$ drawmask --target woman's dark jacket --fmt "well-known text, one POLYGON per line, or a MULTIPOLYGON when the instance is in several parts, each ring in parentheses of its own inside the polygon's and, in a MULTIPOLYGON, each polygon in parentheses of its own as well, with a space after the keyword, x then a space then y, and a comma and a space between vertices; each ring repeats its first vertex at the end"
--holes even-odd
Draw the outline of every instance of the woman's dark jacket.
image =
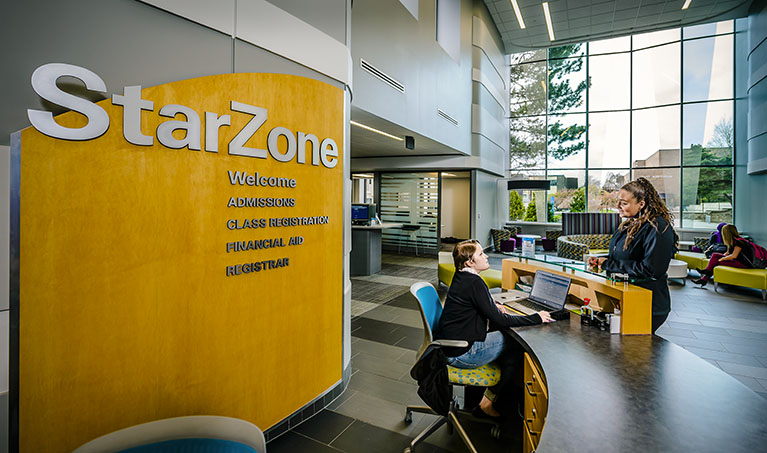
POLYGON ((444 348, 447 357, 457 357, 469 350, 474 341, 485 341, 488 330, 499 330, 503 328, 540 324, 542 320, 538 314, 526 316, 513 316, 499 311, 492 298, 487 286, 480 276, 464 271, 456 271, 446 298, 444 309, 438 325, 433 335, 435 339, 465 340, 469 342, 469 347, 461 348, 444 348))
POLYGON ((630 278, 638 279, 636 285, 652 291, 652 315, 664 315, 670 312, 670 296, 667 281, 667 270, 676 250, 674 229, 664 218, 659 217, 654 220, 657 229, 647 221, 638 231, 628 246, 624 251, 627 228, 620 228, 613 234, 609 246, 609 256, 602 266, 608 273, 619 273, 628 274, 630 278))

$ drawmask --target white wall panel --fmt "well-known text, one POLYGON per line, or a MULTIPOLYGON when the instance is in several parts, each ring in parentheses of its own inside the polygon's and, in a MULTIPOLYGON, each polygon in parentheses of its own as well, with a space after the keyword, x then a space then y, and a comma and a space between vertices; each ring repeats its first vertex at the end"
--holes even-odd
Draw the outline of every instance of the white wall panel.
POLYGON ((504 146, 505 139, 504 134, 508 134, 508 129, 504 127, 502 123, 496 120, 491 113, 481 106, 477 104, 472 104, 472 133, 482 135, 493 142, 500 147, 504 146))
POLYGON ((207 0, 139 0, 143 2, 219 31, 233 36, 234 28, 234 22, 235 0, 218 0, 214 2, 207 0))
POLYGON ((341 82, 351 85, 350 69, 351 59, 349 50, 345 45, 319 30, 264 0, 238 0, 237 7, 236 37, 304 65, 341 82))
POLYGON ((473 16, 472 29, 472 44, 482 49, 489 59, 498 75, 503 81, 505 88, 505 79, 502 75, 505 73, 504 54, 498 46, 492 36, 484 21, 477 16, 473 16))

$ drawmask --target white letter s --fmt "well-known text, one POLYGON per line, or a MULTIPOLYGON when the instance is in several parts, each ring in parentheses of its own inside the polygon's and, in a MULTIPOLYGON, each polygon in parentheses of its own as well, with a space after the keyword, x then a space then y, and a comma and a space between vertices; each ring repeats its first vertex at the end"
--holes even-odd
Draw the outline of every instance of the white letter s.
POLYGON ((57 79, 64 76, 74 77, 82 81, 88 90, 103 92, 107 91, 105 83, 99 76, 87 69, 68 64, 56 63, 49 63, 38 68, 32 73, 31 81, 34 91, 45 100, 85 115, 89 121, 83 128, 67 128, 56 123, 51 112, 32 109, 28 109, 28 117, 33 126, 43 134, 56 138, 70 140, 87 140, 99 137, 105 133, 109 126, 109 117, 105 110, 94 103, 65 92, 59 89, 56 84, 57 79))

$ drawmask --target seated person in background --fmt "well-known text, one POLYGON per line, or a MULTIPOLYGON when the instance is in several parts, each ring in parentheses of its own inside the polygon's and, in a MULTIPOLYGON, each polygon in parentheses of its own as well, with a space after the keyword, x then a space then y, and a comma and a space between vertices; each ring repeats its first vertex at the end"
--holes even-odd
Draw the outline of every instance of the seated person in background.
POLYGON ((506 313, 502 306, 496 305, 479 273, 489 268, 488 258, 477 240, 469 240, 457 244, 453 252, 453 257, 456 271, 447 295, 441 319, 434 333, 434 339, 464 340, 469 342, 469 346, 464 348, 443 348, 449 365, 458 368, 470 369, 495 361, 501 367, 501 377, 498 384, 486 390, 479 407, 484 414, 494 417, 502 415, 492 406, 512 379, 516 365, 516 356, 505 348, 506 338, 499 329, 551 322, 550 313, 543 311, 527 316, 513 316, 506 313))
POLYGON ((724 243, 721 236, 721 232, 723 227, 728 224, 725 222, 721 222, 717 227, 717 231, 713 232, 709 238, 708 247, 704 251, 705 257, 710 258, 713 253, 726 253, 727 247, 724 243))
POLYGON ((706 268, 700 271, 702 276, 693 282, 704 287, 713 276, 713 270, 717 265, 741 268, 753 268, 752 264, 754 260, 754 251, 749 241, 741 238, 735 226, 727 223, 721 230, 721 235, 724 243, 727 247, 726 253, 713 253, 706 268))

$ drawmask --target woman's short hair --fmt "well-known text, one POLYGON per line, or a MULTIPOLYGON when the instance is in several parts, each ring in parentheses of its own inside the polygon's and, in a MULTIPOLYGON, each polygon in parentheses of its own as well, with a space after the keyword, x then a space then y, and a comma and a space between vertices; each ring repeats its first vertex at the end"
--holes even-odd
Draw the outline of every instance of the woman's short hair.
POLYGON ((453 250, 453 258, 456 271, 459 271, 465 267, 466 267, 466 262, 470 260, 476 252, 479 242, 475 238, 458 243, 453 250))

